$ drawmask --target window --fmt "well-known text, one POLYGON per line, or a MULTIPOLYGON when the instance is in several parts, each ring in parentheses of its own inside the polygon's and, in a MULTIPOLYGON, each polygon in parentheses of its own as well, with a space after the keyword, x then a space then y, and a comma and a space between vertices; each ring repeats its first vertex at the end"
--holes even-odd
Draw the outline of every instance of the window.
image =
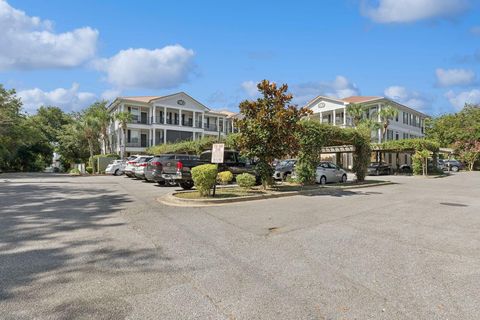
POLYGON ((403 139, 408 139, 409 137, 408 133, 403 133, 403 139))
POLYGON ((395 121, 398 122, 399 120, 399 112, 397 109, 397 112, 395 116, 395 121))
POLYGON ((224 155, 224 163, 234 163, 236 162, 235 153, 231 152, 225 152, 224 155))
POLYGON ((404 112, 403 113, 403 124, 408 124, 408 113, 404 112))
POLYGON ((399 134, 397 131, 395 134, 395 140, 399 140, 399 134))

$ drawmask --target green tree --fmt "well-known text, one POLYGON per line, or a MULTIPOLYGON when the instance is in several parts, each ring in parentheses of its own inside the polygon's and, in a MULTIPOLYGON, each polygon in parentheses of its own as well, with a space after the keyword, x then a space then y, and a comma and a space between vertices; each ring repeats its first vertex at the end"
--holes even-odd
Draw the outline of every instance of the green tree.
POLYGON ((296 137, 293 133, 300 129, 299 120, 309 114, 310 110, 303 108, 298 109, 295 105, 289 105, 292 99, 292 95, 287 93, 288 87, 286 84, 279 87, 274 83, 264 79, 257 87, 262 96, 255 101, 243 101, 239 106, 243 119, 236 122, 240 132, 238 143, 240 148, 248 157, 258 159, 257 168, 261 177, 264 188, 273 183, 272 175, 273 171, 272 163, 274 159, 283 157, 295 154, 298 150, 299 145, 296 137))
POLYGON ((390 120, 391 120, 398 115, 398 110, 390 105, 384 105, 380 110, 378 114, 380 119, 381 126, 382 132, 382 141, 385 141, 387 130, 390 124, 390 120))
POLYGON ((53 150, 46 137, 42 131, 38 129, 35 119, 22 113, 22 104, 20 99, 16 97, 15 89, 7 90, 0 84, 0 167, 7 170, 36 171, 44 169, 51 160, 53 150))
POLYGON ((459 141, 480 140, 480 106, 476 105, 466 104, 463 109, 459 112, 451 114, 447 114, 434 118, 428 119, 426 122, 426 136, 430 139, 438 141, 442 146, 446 147, 448 146, 453 147, 453 144, 459 141))
POLYGON ((349 114, 352 118, 352 122, 355 127, 359 125, 362 120, 364 120, 365 108, 363 105, 359 104, 349 103, 351 104, 348 104, 346 109, 348 116, 349 114))
POLYGON ((108 101, 102 100, 103 101, 98 101, 93 104, 87 109, 86 114, 94 118, 97 124, 99 131, 100 140, 102 141, 102 154, 111 153, 111 149, 109 141, 108 132, 108 128, 112 120, 112 117, 107 107, 108 101))
MULTIPOLYGON (((75 163, 83 163, 87 161, 89 157, 90 151, 89 153, 88 143, 83 134, 80 130, 76 122, 72 122, 63 126, 58 136, 58 140, 57 151, 61 156, 61 160, 65 168, 69 168, 70 164, 75 163)), ((81 114, 74 114, 72 117, 77 121, 79 121, 81 114)))
POLYGON ((122 133, 121 154, 121 159, 123 159, 125 154, 126 147, 126 143, 127 127, 128 123, 132 121, 133 118, 131 113, 124 111, 125 112, 120 112, 115 115, 115 120, 119 122, 120 128, 122 129, 122 133))
POLYGON ((99 138, 99 123, 96 118, 92 114, 88 113, 84 113, 77 123, 77 127, 82 135, 85 139, 87 141, 90 158, 89 156, 89 167, 93 167, 92 163, 94 154, 95 154, 96 150, 100 149, 98 144, 99 138))
POLYGON ((58 141, 58 137, 61 132, 63 126, 73 122, 72 116, 64 112, 60 108, 53 106, 41 106, 37 111, 37 113, 30 117, 33 119, 33 123, 38 129, 42 131, 48 141, 55 145, 58 141))

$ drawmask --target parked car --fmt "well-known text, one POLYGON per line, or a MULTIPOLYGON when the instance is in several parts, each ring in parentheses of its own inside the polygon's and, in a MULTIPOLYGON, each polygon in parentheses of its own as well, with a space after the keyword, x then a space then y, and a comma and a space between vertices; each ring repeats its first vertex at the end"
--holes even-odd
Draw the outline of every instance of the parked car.
POLYGON ((457 172, 460 170, 461 170, 465 169, 465 165, 461 162, 457 160, 453 159, 447 160, 449 159, 441 160, 443 159, 439 159, 438 162, 438 167, 443 170, 445 171, 449 171, 457 172))
POLYGON ((400 165, 399 170, 400 173, 412 173, 412 169, 410 165, 406 164, 402 164, 404 165, 400 165))
POLYGON ((133 173, 135 178, 140 179, 145 179, 145 171, 148 164, 148 161, 152 159, 154 157, 152 156, 149 156, 145 157, 141 157, 134 165, 132 172, 133 173))
POLYGON ((384 174, 388 175, 392 173, 393 170, 392 169, 390 165, 383 162, 372 162, 368 167, 368 175, 376 175, 376 176, 384 174))
POLYGON ((131 177, 135 177, 134 168, 135 168, 135 164, 140 161, 145 158, 151 157, 152 156, 142 155, 136 155, 135 158, 128 160, 125 167, 124 171, 126 175, 127 176, 133 178, 131 177))
POLYGON ((286 159, 288 160, 283 160, 277 163, 275 167, 275 172, 274 170, 273 178, 276 180, 286 180, 287 178, 288 177, 292 175, 296 161, 295 159, 286 159))
POLYGON ((110 164, 109 164, 105 170, 105 173, 108 174, 116 175, 116 176, 124 174, 126 163, 124 160, 115 160, 110 164))
MULTIPOLYGON (((194 185, 191 173, 191 169, 199 165, 211 163, 212 151, 205 151, 200 155, 199 159, 185 160, 172 160, 166 161, 163 167, 163 172, 162 177, 167 180, 172 180, 176 182, 184 189, 191 189, 194 185)), ((257 183, 260 182, 260 177, 257 173, 253 164, 249 161, 241 157, 237 151, 229 150, 225 150, 224 155, 224 163, 219 164, 218 172, 227 171, 231 171, 235 178, 238 174, 247 173, 255 175, 257 179, 257 183)))
POLYGON ((156 182, 160 185, 164 185, 166 184, 170 185, 175 185, 175 182, 171 183, 167 180, 162 177, 164 165, 170 160, 195 160, 199 157, 194 155, 178 154, 160 154, 162 155, 157 155, 153 157, 149 162, 148 160, 147 166, 145 170, 145 180, 152 182, 156 182))
POLYGON ((341 168, 334 164, 330 162, 321 162, 316 169, 316 182, 321 184, 341 182, 343 183, 347 182, 347 172, 341 168))

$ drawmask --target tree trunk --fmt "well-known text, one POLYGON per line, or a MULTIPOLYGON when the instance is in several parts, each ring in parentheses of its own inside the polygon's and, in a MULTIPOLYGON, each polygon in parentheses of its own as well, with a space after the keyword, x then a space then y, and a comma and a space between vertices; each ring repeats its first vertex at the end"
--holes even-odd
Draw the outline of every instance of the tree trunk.
POLYGON ((93 168, 93 143, 89 138, 88 143, 90 155, 89 162, 89 166, 93 168))
POLYGON ((123 139, 121 149, 121 159, 123 160, 125 156, 126 150, 126 132, 125 128, 122 128, 123 134, 123 139))

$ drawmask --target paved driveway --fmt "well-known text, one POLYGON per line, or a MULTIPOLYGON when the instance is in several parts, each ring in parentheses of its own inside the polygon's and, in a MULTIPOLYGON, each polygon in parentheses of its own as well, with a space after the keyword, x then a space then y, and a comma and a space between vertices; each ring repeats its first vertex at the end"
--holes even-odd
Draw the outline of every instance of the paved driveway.
POLYGON ((123 177, 70 177, 58 175, 0 175, 0 319, 326 319, 480 319, 480 172, 457 174, 448 178, 428 179, 416 177, 385 177, 399 184, 340 192, 334 195, 302 196, 201 208, 166 207, 153 199, 170 190, 123 177))

